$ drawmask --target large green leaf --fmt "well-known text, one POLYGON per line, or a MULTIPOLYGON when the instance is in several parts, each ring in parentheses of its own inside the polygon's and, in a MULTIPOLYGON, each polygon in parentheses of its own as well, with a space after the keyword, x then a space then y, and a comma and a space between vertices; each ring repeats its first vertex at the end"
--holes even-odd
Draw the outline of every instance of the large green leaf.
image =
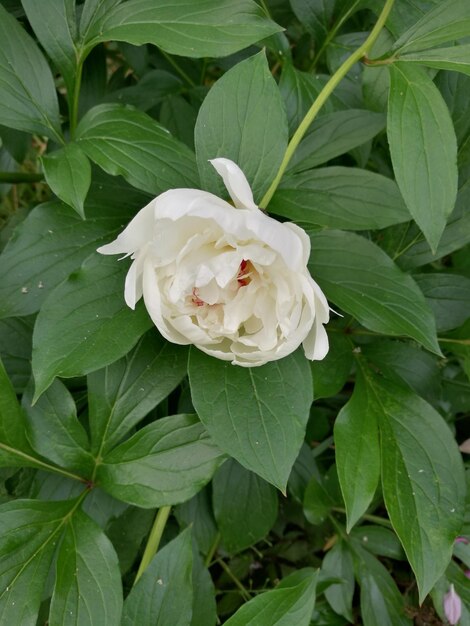
POLYGON ((145 508, 150 508, 183 502, 199 491, 211 478, 222 459, 221 452, 213 443, 202 425, 194 415, 178 415, 161 419, 145 427, 105 456, 97 472, 97 483, 110 494, 123 501, 145 508))
POLYGON ((448 0, 438 3, 434 9, 428 12, 416 23, 407 30, 396 42, 393 49, 399 53, 426 49, 434 47, 442 43, 459 39, 470 36, 470 6, 467 2, 460 0, 448 0))
POLYGON ((69 520, 59 549, 56 564, 56 579, 52 597, 48 625, 53 626, 103 626, 107 624, 119 624, 120 620, 123 600, 118 560, 112 545, 99 526, 81 511, 77 511, 69 520))
POLYGON ((380 457, 379 434, 376 415, 377 405, 364 382, 363 377, 359 375, 356 382, 353 395, 347 404, 341 410, 335 422, 334 432, 337 468, 341 489, 346 506, 348 532, 366 511, 373 498, 379 482, 380 474, 380 457))
POLYGON ((322 571, 328 576, 342 578, 341 584, 334 584, 328 587, 325 591, 325 596, 333 610, 340 615, 344 616, 349 622, 353 622, 352 607, 353 596, 355 587, 353 561, 351 553, 344 541, 338 541, 326 554, 322 563, 322 571))
POLYGON ((31 377, 31 368, 32 334, 34 322, 31 318, 9 318, 11 319, 0 320, 0 357, 3 361, 4 366, 7 372, 15 391, 19 394, 23 392, 31 377))
POLYGON ((311 234, 312 252, 309 267, 313 277, 317 280, 329 299, 343 310, 353 315, 361 324, 375 331, 387 334, 408 336, 423 344, 426 348, 440 354, 436 334, 434 318, 420 290, 411 278, 402 272, 380 248, 370 241, 353 233, 338 231, 325 231, 311 234))
POLYGON ((309 223, 334 228, 354 230, 377 229, 410 220, 410 216, 395 182, 381 175, 363 169, 342 167, 337 166, 308 171, 287 177, 276 192, 269 205, 269 211, 297 222, 309 223))
POLYGON ((63 143, 60 127, 58 103, 52 73, 43 55, 33 40, 0 3, 0 123, 20 130, 47 135, 59 143, 63 143))
POLYGON ((429 273, 414 275, 414 278, 425 296, 427 301, 434 313, 436 320, 436 324, 438 331, 446 331, 457 327, 463 324, 470 316, 470 278, 456 274, 444 273, 429 273))
POLYGON ((353 543, 355 567, 356 574, 361 590, 360 598, 361 614, 364 626, 411 626, 411 622, 405 613, 404 601, 392 577, 383 564, 372 555, 361 547, 357 542, 353 543))
POLYGON ((0 622, 12 626, 36 626, 38 613, 45 585, 56 547, 65 523, 77 503, 73 500, 62 502, 44 502, 29 500, 19 500, 0 506, 0 622))
POLYGON ((142 419, 178 385, 186 374, 187 364, 187 348, 164 341, 153 328, 144 335, 132 352, 108 367, 92 373, 88 377, 88 391, 90 426, 93 450, 105 455, 117 443, 142 419))
POLYGON ((69 143, 62 149, 43 156, 41 160, 43 167, 46 180, 54 193, 64 202, 70 206, 84 219, 84 202, 90 186, 91 180, 91 166, 89 161, 84 153, 76 143, 69 143))
POLYGON ((316 587, 318 572, 311 569, 301 569, 282 580, 280 584, 274 589, 257 596, 244 605, 226 622, 226 626, 277 626, 290 626, 294 623, 298 626, 309 626, 316 599, 316 587))
POLYGON ((42 0, 38 3, 34 0, 22 0, 22 4, 32 27, 41 44, 57 69, 62 75, 69 95, 73 95, 77 71, 77 62, 79 55, 75 42, 77 29, 75 21, 75 0, 42 0))
POLYGON ((31 404, 33 392, 33 384, 28 387, 22 399, 22 405, 25 411, 27 419, 29 441, 36 452, 49 459, 60 466, 76 471, 83 475, 91 475, 93 467, 93 460, 88 450, 89 446, 87 433, 77 418, 76 406, 72 396, 65 386, 57 379, 42 396, 35 405, 31 404))
POLYGON ((236 459, 245 467, 281 489, 285 489, 287 480, 303 441, 310 408, 313 398, 311 376, 309 364, 300 350, 285 358, 256 368, 241 368, 213 358, 193 348, 190 353, 189 372, 192 398, 196 411, 211 436, 221 449, 236 459))
POLYGON ((173 54, 192 57, 217 57, 229 55, 273 34, 281 30, 279 26, 267 18, 259 6, 251 0, 239 0, 235 3, 230 0, 167 0, 156 4, 153 0, 129 0, 124 3, 119 3, 102 14, 87 30, 87 45, 91 46, 101 41, 113 40, 124 41, 137 45, 151 43, 173 54))
POLYGON ((29 442, 26 434, 27 428, 25 417, 18 402, 15 391, 9 379, 1 361, 0 362, 0 466, 5 467, 20 467, 29 466, 36 467, 44 465, 37 457, 29 442))
POLYGON ((380 433, 382 474, 382 486, 385 502, 392 524, 400 539, 417 579, 421 602, 450 563, 454 541, 461 528, 464 513, 466 484, 462 459, 451 431, 442 418, 430 405, 406 388, 380 378, 367 371, 368 395, 373 396, 380 433))
POLYGON ((202 554, 207 555, 211 549, 216 539, 218 531, 213 512, 211 487, 209 486, 199 492, 189 500, 175 507, 174 513, 181 527, 191 526, 193 538, 199 550, 202 554))
POLYGON ((112 175, 122 175, 131 185, 155 195, 159 194, 171 188, 186 187, 194 188, 199 186, 194 155, 190 149, 176 139, 162 126, 142 111, 117 104, 103 104, 93 108, 83 117, 77 129, 76 141, 85 153, 106 172, 112 175))
POLYGON ((454 207, 457 195, 457 143, 450 113, 439 91, 423 69, 395 62, 390 68, 391 83, 389 96, 387 133, 396 180, 411 214, 423 232, 432 249, 436 250, 447 220, 454 207))
POLYGON ((320 116, 313 123, 309 131, 295 152, 287 170, 297 172, 310 169, 341 155, 369 141, 385 128, 385 116, 381 113, 358 109, 352 109, 344 111, 338 111, 320 116))
MULTIPOLYGON (((324 85, 323 81, 318 76, 305 72, 301 72, 289 62, 285 62, 283 66, 281 76, 279 82, 279 90, 283 99, 287 115, 289 130, 290 134, 294 133, 324 85)), ((327 100, 321 111, 319 115, 333 111, 334 106, 331 100, 327 100)))
POLYGON ((146 570, 125 601, 122 626, 171 626, 191 626, 193 592, 192 583, 192 563, 193 559, 191 543, 191 530, 187 529, 166 545, 157 553, 146 570))
MULTIPOLYGON (((17 228, 0 258, 2 270, 0 277, 0 317, 24 316, 38 311, 46 297, 102 243, 105 237, 111 239, 119 232, 132 215, 132 211, 127 205, 113 204, 113 212, 106 208, 107 200, 98 198, 87 206, 87 220, 81 220, 72 210, 61 203, 54 201, 36 207, 17 228)), ((121 190, 117 187, 116 192, 120 196, 121 190)))
POLYGON ((230 552, 239 552, 265 537, 276 521, 278 509, 277 491, 268 483, 252 472, 245 469, 234 460, 229 458, 222 466, 215 475, 213 481, 213 501, 214 513, 224 546, 230 552))
POLYGON ((412 63, 434 68, 461 72, 470 76, 470 44, 453 47, 449 47, 438 49, 422 51, 422 52, 400 55, 400 62, 412 63))
POLYGON ((328 333, 329 345, 329 351, 325 358, 320 361, 312 361, 311 366, 314 388, 315 399, 334 396, 341 391, 347 380, 351 370, 353 361, 353 345, 348 337, 344 334, 335 331, 328 333))
POLYGON ((270 72, 265 53, 262 52, 238 64, 226 73, 212 88, 202 104, 195 127, 195 138, 198 166, 204 188, 221 196, 226 194, 222 181, 208 160, 220 157, 232 159, 244 172, 253 189, 255 202, 259 202, 276 174, 287 146, 287 121, 280 94, 276 84, 270 72))
POLYGON ((75 272, 52 292, 42 307, 37 319, 33 336, 33 350, 32 367, 36 385, 35 400, 48 388, 56 376, 71 377, 82 375, 106 366, 126 354, 152 324, 142 303, 133 311, 125 305, 123 293, 124 278, 127 266, 96 254, 91 257, 75 272))

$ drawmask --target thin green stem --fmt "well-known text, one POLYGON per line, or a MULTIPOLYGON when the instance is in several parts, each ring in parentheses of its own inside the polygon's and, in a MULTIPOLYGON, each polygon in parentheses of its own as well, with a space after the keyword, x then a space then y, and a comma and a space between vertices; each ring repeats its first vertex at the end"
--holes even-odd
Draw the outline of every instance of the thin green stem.
MULTIPOLYGON (((382 526, 392 529, 393 527, 390 521, 378 516, 369 514, 365 514, 360 518, 363 520, 369 521, 382 526)), ((346 509, 339 507, 332 507, 332 511, 346 515, 346 509)))
POLYGON ((78 121, 78 116, 79 100, 83 68, 84 62, 86 58, 87 54, 79 54, 77 65, 77 69, 74 86, 73 93, 68 95, 68 102, 70 118, 69 125, 71 141, 75 138, 75 133, 78 121))
POLYGON ((271 185, 260 203, 261 208, 266 208, 275 192, 290 161, 295 151, 309 127, 323 106, 337 86, 356 62, 362 59, 372 47, 376 40, 386 21, 395 0, 386 0, 384 7, 374 27, 363 45, 358 48, 340 67, 331 77, 322 90, 314 102, 295 132, 288 145, 283 159, 277 174, 271 185))
POLYGON ((157 551, 171 510, 171 506, 163 506, 158 511, 145 548, 144 553, 135 578, 134 585, 136 584, 150 563, 157 551))
POLYGON ((452 343, 464 345, 470 345, 470 339, 462 339, 444 338, 438 337, 438 342, 452 343))
POLYGON ((169 54, 164 51, 165 50, 160 49, 160 52, 165 58, 173 67, 180 75, 184 80, 186 80, 191 87, 195 87, 196 84, 189 76, 179 65, 169 54))
POLYGON ((347 541, 348 539, 347 534, 344 527, 340 524, 332 514, 328 514, 328 517, 331 522, 337 531, 338 535, 343 539, 347 541))
POLYGON ((87 479, 63 469, 42 461, 28 454, 6 445, 7 444, 0 443, 0 449, 10 454, 18 457, 24 460, 38 468, 54 473, 58 474, 83 483, 88 483, 87 479))
POLYGON ((230 568, 222 559, 219 558, 215 560, 221 567, 224 571, 234 583, 239 590, 243 598, 247 601, 251 599, 250 593, 248 591, 243 585, 240 581, 233 573, 230 568))
POLYGON ((40 173, 18 172, 0 172, 0 183, 11 183, 15 184, 22 183, 28 183, 39 182, 44 180, 44 175, 40 173))
POLYGON ((213 542, 205 559, 204 563, 206 567, 209 567, 212 562, 212 560, 217 549, 220 541, 221 539, 221 535, 218 531, 213 542))

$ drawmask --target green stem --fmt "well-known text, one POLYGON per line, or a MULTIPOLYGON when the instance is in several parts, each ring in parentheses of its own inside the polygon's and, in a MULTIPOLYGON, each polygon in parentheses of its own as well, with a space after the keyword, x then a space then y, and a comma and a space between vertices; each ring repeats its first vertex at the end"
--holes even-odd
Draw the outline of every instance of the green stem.
MULTIPOLYGON (((375 515, 368 514, 364 514, 361 518, 363 520, 369 521, 382 526, 392 529, 393 527, 390 521, 375 515)), ((333 511, 346 515, 346 509, 339 507, 332 507, 333 511)))
POLYGON ((438 342, 452 343, 464 345, 470 345, 470 339, 462 339, 444 338, 438 337, 438 342))
POLYGON ((178 64, 169 54, 164 51, 163 49, 158 50, 180 75, 184 80, 186 80, 191 87, 195 87, 197 85, 182 68, 178 64))
POLYGON ((145 548, 144 553, 135 578, 134 585, 136 584, 150 563, 157 551, 171 510, 171 506, 163 506, 158 511, 145 548))
POLYGON ((68 102, 70 119, 69 123, 70 137, 72 141, 75 137, 75 133, 78 121, 79 98, 80 94, 83 67, 87 54, 79 54, 77 65, 77 69, 74 86, 73 93, 68 95, 68 102))
POLYGON ((205 559, 204 563, 206 567, 210 566, 213 558, 218 546, 221 539, 221 535, 218 531, 213 542, 205 559))
POLYGON ((233 573, 230 568, 222 559, 219 558, 215 560, 221 567, 224 571, 234 583, 239 590, 243 598, 247 601, 251 599, 250 594, 240 581, 233 573))
POLYGON ((28 183, 39 182, 45 179, 44 178, 43 174, 38 173, 17 172, 0 172, 0 183, 11 183, 15 184, 22 183, 28 183))
POLYGON ((58 474, 83 483, 88 483, 87 479, 78 475, 69 472, 59 467, 51 465, 25 453, 0 442, 0 450, 3 450, 9 454, 16 456, 26 461, 37 468, 43 469, 50 472, 58 474))
POLYGON ((261 208, 266 208, 275 192, 290 161, 295 151, 309 127, 323 106, 337 86, 356 62, 362 59, 372 47, 376 40, 386 21, 395 0, 386 0, 385 4, 379 17, 373 29, 363 45, 358 48, 340 67, 331 77, 322 90, 303 119, 290 141, 288 145, 283 159, 277 174, 271 185, 260 203, 261 208))

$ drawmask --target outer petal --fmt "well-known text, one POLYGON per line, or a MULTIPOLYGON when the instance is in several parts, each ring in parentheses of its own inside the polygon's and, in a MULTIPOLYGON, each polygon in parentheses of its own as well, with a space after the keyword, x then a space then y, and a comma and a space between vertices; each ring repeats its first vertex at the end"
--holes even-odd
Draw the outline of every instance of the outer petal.
POLYGON ((242 170, 232 160, 225 158, 217 158, 209 161, 222 178, 229 194, 233 201, 236 208, 248 209, 253 210, 258 210, 257 206, 254 202, 252 191, 250 186, 242 170))
POLYGON ((155 198, 150 203, 140 210, 116 240, 97 249, 98 252, 105 255, 110 255, 123 253, 129 255, 140 249, 153 238, 155 220, 154 218, 155 198))

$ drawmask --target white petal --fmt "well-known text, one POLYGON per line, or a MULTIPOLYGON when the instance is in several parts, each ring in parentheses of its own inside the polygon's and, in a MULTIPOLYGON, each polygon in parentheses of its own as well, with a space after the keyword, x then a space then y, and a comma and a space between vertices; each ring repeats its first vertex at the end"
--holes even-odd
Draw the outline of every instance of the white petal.
POLYGON ((133 262, 126 276, 124 294, 126 303, 131 309, 135 309, 135 306, 142 296, 143 290, 142 280, 143 268, 145 258, 145 254, 139 254, 133 262))
POLYGON ((109 255, 124 253, 130 255, 141 248, 153 239, 155 221, 154 216, 155 198, 150 203, 140 210, 116 240, 97 249, 100 254, 109 255))
POLYGON ((232 160, 225 158, 217 158, 209 161, 222 178, 229 194, 236 208, 248 209, 253 210, 258 210, 257 206, 254 202, 252 191, 250 186, 242 170, 232 160))

